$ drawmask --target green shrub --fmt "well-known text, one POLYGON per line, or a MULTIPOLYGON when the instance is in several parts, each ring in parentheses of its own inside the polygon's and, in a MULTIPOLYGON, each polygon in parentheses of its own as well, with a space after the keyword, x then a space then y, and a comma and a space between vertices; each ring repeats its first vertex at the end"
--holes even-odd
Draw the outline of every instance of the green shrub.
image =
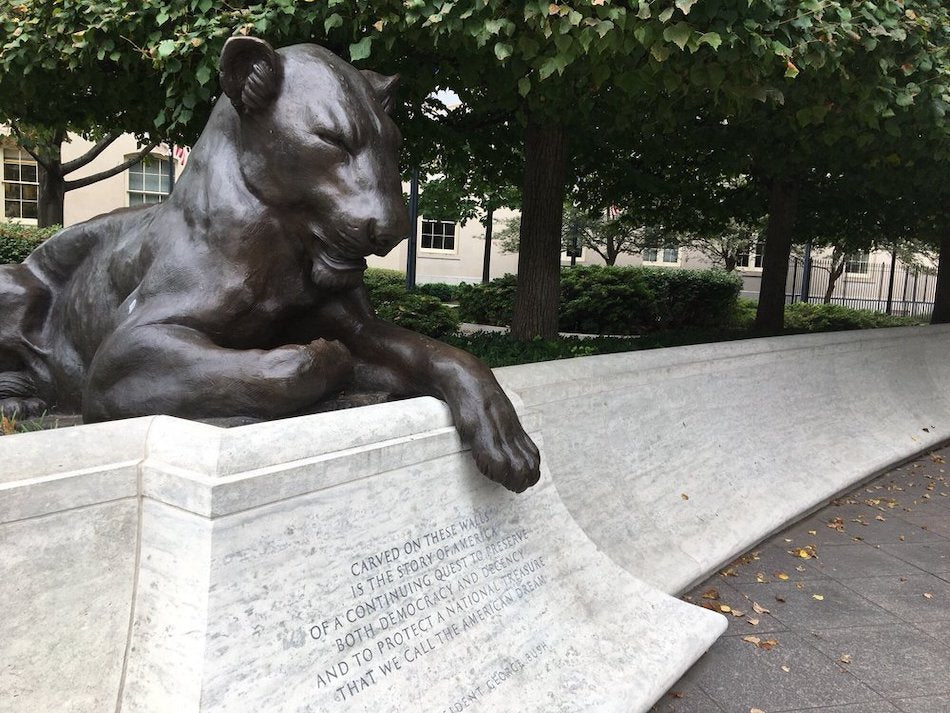
POLYGON ((416 290, 418 293, 434 297, 443 302, 457 302, 459 295, 461 285, 457 284, 435 283, 418 284, 416 290))
POLYGON ((675 329, 687 327, 708 328, 729 325, 734 317, 738 298, 742 285, 741 279, 737 274, 713 269, 700 270, 657 268, 638 268, 647 287, 654 296, 656 316, 655 329, 675 329))
POLYGON ((897 317, 870 311, 852 309, 841 305, 817 303, 805 303, 799 302, 785 307, 785 328, 792 331, 813 332, 865 329, 898 326, 908 326, 925 323, 922 318, 908 317, 897 317))
POLYGON ((406 290, 404 274, 397 271, 369 267, 364 274, 364 281, 367 286, 372 304, 380 318, 411 330, 436 338, 441 338, 457 331, 459 319, 455 310, 442 304, 440 300, 433 297, 416 293, 410 293, 406 290))
POLYGON ((633 268, 616 267, 610 268, 588 266, 561 271, 561 298, 559 314, 559 330, 565 332, 578 332, 592 334, 636 334, 650 329, 656 321, 654 297, 646 285, 641 272, 633 268))
POLYGON ((737 301, 730 325, 741 330, 751 330, 754 325, 758 303, 754 300, 740 297, 737 301))
MULTIPOLYGON (((637 267, 602 267, 591 266, 563 270, 561 274, 561 298, 559 312, 559 328, 563 331, 575 331, 597 334, 634 334, 663 329, 728 327, 733 323, 741 281, 737 275, 717 270, 671 270, 637 267)), ((464 285, 458 297, 461 320, 484 324, 510 325, 516 286, 515 276, 508 275, 485 285, 464 285)))
POLYGON ((53 226, 46 228, 42 228, 14 223, 0 221, 0 264, 7 263, 20 263, 45 240, 61 229, 61 226, 53 226))
POLYGON ((458 299, 459 307, 459 316, 462 321, 480 324, 501 325, 509 325, 511 321, 515 293, 517 284, 515 275, 507 274, 488 283, 472 285, 466 284, 459 285, 458 299))

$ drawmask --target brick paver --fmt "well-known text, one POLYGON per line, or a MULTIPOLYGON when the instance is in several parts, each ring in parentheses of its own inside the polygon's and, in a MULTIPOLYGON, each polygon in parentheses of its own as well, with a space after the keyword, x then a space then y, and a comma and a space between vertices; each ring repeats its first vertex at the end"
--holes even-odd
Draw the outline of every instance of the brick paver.
POLYGON ((950 445, 900 467, 843 497, 749 552, 686 595, 684 599, 724 613, 730 618, 728 631, 652 709, 654 713, 894 713, 950 713, 950 479, 950 445))

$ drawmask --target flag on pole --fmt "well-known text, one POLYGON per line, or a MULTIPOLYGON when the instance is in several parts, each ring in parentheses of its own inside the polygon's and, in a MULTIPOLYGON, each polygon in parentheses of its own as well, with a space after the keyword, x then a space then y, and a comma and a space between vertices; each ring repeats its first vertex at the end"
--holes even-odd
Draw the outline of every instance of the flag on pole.
POLYGON ((177 162, 180 168, 185 166, 190 150, 188 147, 173 145, 172 150, 172 155, 177 162))

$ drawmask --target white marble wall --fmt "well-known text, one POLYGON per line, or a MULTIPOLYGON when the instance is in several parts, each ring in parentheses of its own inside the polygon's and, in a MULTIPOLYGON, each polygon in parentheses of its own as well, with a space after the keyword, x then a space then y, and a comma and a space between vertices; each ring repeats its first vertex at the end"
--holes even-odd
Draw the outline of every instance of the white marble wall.
POLYGON ((548 464, 565 505, 586 534, 620 566, 664 591, 679 593, 783 526, 872 475, 950 438, 950 326, 936 326, 784 337, 592 357, 497 369, 498 379, 543 416, 548 464))

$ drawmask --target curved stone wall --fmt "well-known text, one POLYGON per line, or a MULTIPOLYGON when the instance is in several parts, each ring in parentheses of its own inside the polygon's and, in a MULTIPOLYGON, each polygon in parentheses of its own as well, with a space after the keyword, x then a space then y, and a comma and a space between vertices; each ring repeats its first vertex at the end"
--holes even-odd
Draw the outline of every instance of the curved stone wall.
POLYGON ((583 358, 504 368, 495 372, 504 386, 519 394, 526 407, 542 414, 546 461, 565 505, 590 538, 619 565, 666 592, 679 593, 777 530, 859 482, 950 438, 950 325, 760 339, 583 358))

